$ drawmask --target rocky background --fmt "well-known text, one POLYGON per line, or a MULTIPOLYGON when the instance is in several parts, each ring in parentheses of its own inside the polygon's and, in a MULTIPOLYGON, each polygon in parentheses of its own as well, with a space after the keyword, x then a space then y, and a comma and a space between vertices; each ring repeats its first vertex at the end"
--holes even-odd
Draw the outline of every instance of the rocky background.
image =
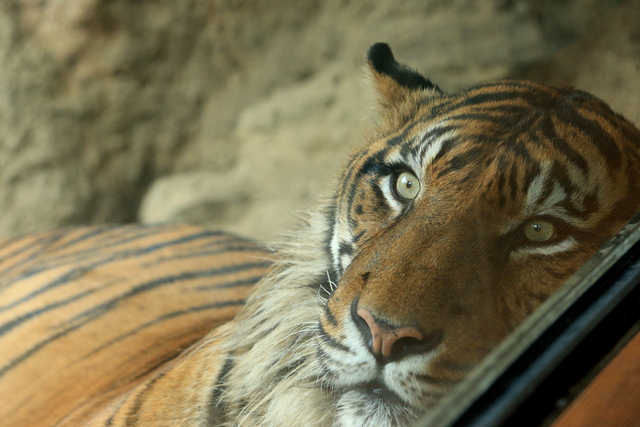
POLYGON ((295 220, 295 213, 313 204, 317 194, 322 194, 370 123, 371 97, 363 84, 362 71, 366 49, 376 41, 388 41, 399 60, 423 72, 445 90, 454 91, 487 79, 514 77, 574 85, 602 97, 634 122, 640 124, 640 0, 417 0, 400 2, 359 0, 4 0, 0 1, 0 233, 2 237, 78 223, 186 221, 234 231, 259 239, 272 240, 295 220))

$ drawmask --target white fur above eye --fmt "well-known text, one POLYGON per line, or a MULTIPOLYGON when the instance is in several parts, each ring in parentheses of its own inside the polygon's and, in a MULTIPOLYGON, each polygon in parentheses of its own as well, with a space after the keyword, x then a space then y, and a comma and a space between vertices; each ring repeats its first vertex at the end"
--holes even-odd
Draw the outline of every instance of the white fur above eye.
POLYGON ((556 244, 545 246, 522 247, 511 253, 511 258, 515 260, 519 260, 531 255, 543 255, 547 256, 569 251, 573 249, 577 246, 577 241, 572 236, 556 244))
POLYGON ((401 214, 404 208, 404 206, 397 198, 393 193, 392 187, 395 186, 394 177, 391 175, 386 175, 379 180, 379 187, 384 195, 386 204, 392 209, 394 216, 397 216, 401 214))

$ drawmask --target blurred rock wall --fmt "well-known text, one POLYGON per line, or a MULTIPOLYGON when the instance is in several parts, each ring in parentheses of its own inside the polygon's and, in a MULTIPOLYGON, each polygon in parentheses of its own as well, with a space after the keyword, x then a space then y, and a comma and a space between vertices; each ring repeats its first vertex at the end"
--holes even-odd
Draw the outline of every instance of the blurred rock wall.
POLYGON ((376 41, 387 41, 399 60, 423 72, 445 90, 458 90, 482 80, 515 76, 574 85, 599 95, 638 124, 640 118, 640 0, 419 0, 396 2, 351 0, 2 0, 0 8, 0 237, 77 223, 186 221, 230 230, 261 239, 272 239, 294 221, 296 212, 313 204, 317 194, 327 192, 329 183, 370 124, 370 96, 363 84, 362 68, 367 47, 376 41))

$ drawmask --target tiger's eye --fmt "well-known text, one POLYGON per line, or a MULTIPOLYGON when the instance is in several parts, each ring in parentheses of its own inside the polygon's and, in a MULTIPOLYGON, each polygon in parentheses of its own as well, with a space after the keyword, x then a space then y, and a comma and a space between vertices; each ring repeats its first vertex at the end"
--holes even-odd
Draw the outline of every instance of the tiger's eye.
POLYGON ((399 195, 404 198, 411 200, 415 198, 418 194, 420 190, 420 185, 419 181, 417 177, 411 173, 407 172, 404 172, 398 176, 396 183, 396 190, 399 195))
POLYGON ((525 230, 525 234, 528 239, 535 242, 542 242, 547 241, 551 239, 555 236, 555 228, 553 224, 547 221, 535 220, 537 221, 532 221, 526 225, 525 230))

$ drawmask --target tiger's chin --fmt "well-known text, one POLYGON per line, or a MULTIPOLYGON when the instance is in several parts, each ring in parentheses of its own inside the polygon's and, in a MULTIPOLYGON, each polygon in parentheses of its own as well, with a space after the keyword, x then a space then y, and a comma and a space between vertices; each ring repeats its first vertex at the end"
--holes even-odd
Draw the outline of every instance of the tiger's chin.
POLYGON ((397 368, 374 373, 375 369, 361 365, 358 370, 355 366, 351 368, 360 371, 366 379, 362 378, 346 384, 344 380, 350 376, 333 373, 334 379, 343 378, 340 385, 334 384, 332 390, 335 400, 335 426, 415 426, 430 407, 434 406, 441 394, 423 387, 416 387, 415 382, 410 380, 412 375, 397 368), (413 386, 403 387, 408 383, 413 386))
POLYGON ((338 398, 336 409, 336 426, 377 426, 388 427, 395 426, 411 426, 417 423, 424 411, 412 407, 403 401, 397 394, 392 391, 382 382, 376 381, 354 386, 344 390, 343 394, 338 398))

